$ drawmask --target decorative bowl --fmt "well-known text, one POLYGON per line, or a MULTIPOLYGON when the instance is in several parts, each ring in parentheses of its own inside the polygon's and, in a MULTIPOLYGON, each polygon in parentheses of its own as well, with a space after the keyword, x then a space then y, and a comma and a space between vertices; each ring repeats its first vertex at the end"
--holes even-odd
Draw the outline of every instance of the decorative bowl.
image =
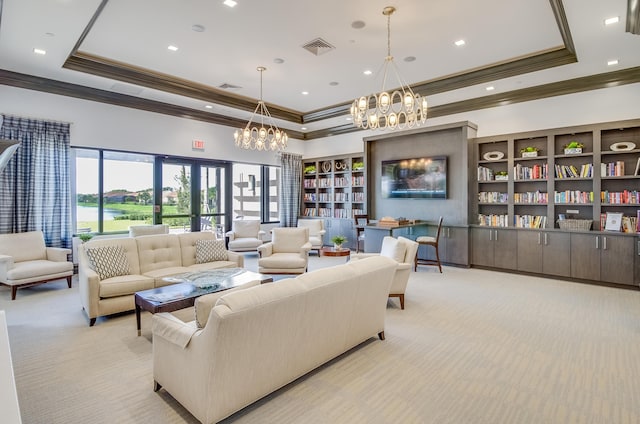
POLYGON ((483 158, 486 160, 490 161, 499 160, 503 158, 504 157, 504 153, 503 152, 495 151, 484 153, 483 158))
POLYGON ((610 146, 610 150, 615 151, 629 151, 635 149, 636 145, 635 143, 631 142, 617 142, 619 143, 615 143, 610 146))

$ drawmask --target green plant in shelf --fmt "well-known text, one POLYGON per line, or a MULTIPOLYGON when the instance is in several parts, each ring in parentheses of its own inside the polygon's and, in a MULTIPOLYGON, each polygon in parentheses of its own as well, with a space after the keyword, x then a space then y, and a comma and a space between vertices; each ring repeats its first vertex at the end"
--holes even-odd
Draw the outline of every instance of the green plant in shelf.
POLYGON ((508 175, 507 171, 499 171, 494 174, 497 176, 508 176, 508 175))
POLYGON ((334 244, 335 247, 339 249, 342 245, 344 243, 347 241, 346 237, 341 235, 336 235, 331 238, 331 240, 334 244))
POLYGON ((84 243, 90 240, 94 235, 91 233, 80 233, 79 235, 78 233, 78 238, 84 243))
POLYGON ((305 166, 304 171, 305 174, 315 173, 316 172, 316 168, 315 165, 308 165, 310 166, 305 166))
POLYGON ((528 146, 523 148, 519 151, 522 153, 534 152, 538 152, 540 150, 536 147, 532 146, 528 146))
POLYGON ((352 169, 355 170, 359 170, 364 169, 364 162, 360 161, 355 161, 357 162, 353 162, 352 169))
POLYGON ((568 143, 563 147, 566 149, 583 148, 584 146, 584 144, 580 142, 576 141, 572 141, 568 143))

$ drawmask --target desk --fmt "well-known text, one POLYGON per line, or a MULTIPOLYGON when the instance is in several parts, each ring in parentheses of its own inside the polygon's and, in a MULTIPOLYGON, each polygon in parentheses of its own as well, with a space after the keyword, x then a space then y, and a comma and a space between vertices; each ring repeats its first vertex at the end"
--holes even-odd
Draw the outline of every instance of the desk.
POLYGON ((399 235, 413 240, 420 235, 428 235, 429 226, 437 225, 437 222, 433 221, 418 221, 414 223, 391 227, 387 226, 369 225, 365 226, 364 251, 366 253, 379 253, 382 245, 382 241, 385 236, 391 236, 397 238, 399 235))

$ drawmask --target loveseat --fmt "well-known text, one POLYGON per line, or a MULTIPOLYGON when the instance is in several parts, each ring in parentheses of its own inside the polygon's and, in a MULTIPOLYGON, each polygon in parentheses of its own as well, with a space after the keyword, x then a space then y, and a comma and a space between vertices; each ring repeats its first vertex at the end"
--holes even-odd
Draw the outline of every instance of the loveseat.
POLYGON ((383 341, 387 298, 397 263, 389 258, 379 256, 310 272, 274 283, 258 285, 223 295, 211 310, 206 324, 201 329, 193 322, 185 323, 167 312, 153 315, 153 374, 155 391, 163 388, 204 424, 217 422, 347 351, 377 334, 383 341))
POLYGON ((134 298, 135 292, 171 284, 163 280, 164 277, 193 271, 244 266, 244 259, 242 255, 225 250, 223 240, 215 240, 215 235, 210 232, 193 232, 180 234, 167 234, 120 238, 96 239, 83 244, 78 250, 79 258, 79 289, 82 305, 88 316, 90 326, 94 325, 97 317, 135 309, 134 298), (209 251, 214 246, 218 250, 214 252, 209 251))

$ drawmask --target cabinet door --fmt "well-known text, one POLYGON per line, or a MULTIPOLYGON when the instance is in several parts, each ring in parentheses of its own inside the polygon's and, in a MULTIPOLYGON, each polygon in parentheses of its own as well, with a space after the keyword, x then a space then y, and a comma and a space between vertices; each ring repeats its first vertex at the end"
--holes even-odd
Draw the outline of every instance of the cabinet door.
POLYGON ((635 246, 635 285, 636 285, 640 286, 640 237, 638 237, 634 240, 635 246))
POLYGON ((542 235, 542 244, 543 248, 542 265, 543 263, 542 272, 545 274, 570 277, 571 271, 571 247, 570 234, 553 232, 544 232, 542 235))
POLYGON ((624 236, 620 236, 602 235, 600 279, 603 281, 622 284, 632 285, 634 278, 634 258, 633 256, 634 248, 633 244, 634 238, 624 236))
POLYGON ((494 229, 490 228, 472 228, 472 263, 476 265, 485 266, 494 266, 494 260, 493 233, 494 229))
POLYGON ((493 241, 494 245, 494 266, 499 268, 512 269, 517 269, 517 239, 518 231, 495 229, 493 241))
POLYGON ((445 250, 444 262, 467 266, 469 265, 469 242, 468 244, 469 236, 467 228, 446 227, 442 229, 446 237, 445 250))
POLYGON ((543 268, 543 263, 542 240, 543 234, 538 231, 519 230, 517 233, 517 269, 521 271, 530 272, 541 273, 543 268))
POLYGON ((353 220, 347 219, 340 219, 340 224, 339 222, 341 234, 347 238, 347 241, 344 246, 354 250, 356 249, 356 234, 353 220))
POLYGON ((600 238, 598 235, 582 234, 571 234, 570 240, 571 250, 571 277, 592 280, 599 280, 600 276, 600 238))

